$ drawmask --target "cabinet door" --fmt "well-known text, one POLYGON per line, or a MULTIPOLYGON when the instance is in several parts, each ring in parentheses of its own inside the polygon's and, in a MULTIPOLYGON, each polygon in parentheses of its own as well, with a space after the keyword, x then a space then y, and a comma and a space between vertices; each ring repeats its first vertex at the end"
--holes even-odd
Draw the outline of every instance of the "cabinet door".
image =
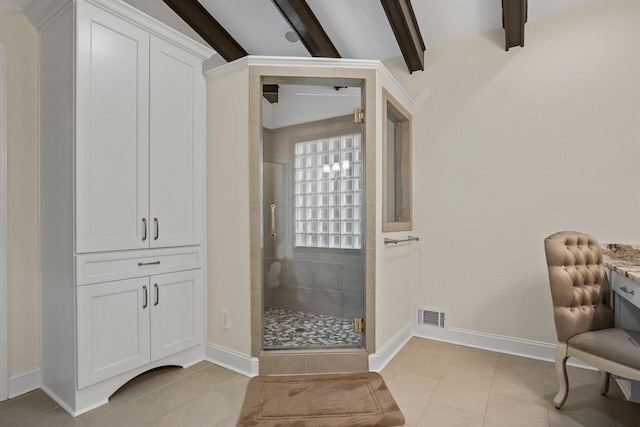
POLYGON ((78 363, 78 388, 80 389, 144 365, 150 362, 150 343, 149 339, 150 305, 149 277, 138 278, 77 287, 78 363))
POLYGON ((203 342, 203 297, 202 270, 192 270, 190 271, 151 276, 151 360, 154 361, 173 354, 203 342))
POLYGON ((203 226, 204 168, 204 120, 205 90, 202 72, 202 61, 176 46, 157 38, 151 37, 150 72, 150 213, 152 220, 152 234, 151 247, 181 246, 201 243, 203 226))
POLYGON ((78 2, 77 16, 76 125, 76 196, 77 252, 85 252, 147 248, 150 240, 145 239, 144 219, 148 223, 148 176, 149 34, 138 27, 86 2, 78 2))

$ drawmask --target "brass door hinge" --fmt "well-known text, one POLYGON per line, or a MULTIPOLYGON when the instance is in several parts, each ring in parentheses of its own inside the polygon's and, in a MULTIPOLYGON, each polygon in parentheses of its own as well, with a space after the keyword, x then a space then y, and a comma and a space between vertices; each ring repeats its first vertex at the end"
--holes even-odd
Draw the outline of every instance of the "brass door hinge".
POLYGON ((364 319, 362 318, 354 318, 354 332, 356 333, 360 333, 364 332, 364 319))
POLYGON ((360 108, 354 110, 354 123, 364 123, 365 118, 364 109, 360 109, 360 108))

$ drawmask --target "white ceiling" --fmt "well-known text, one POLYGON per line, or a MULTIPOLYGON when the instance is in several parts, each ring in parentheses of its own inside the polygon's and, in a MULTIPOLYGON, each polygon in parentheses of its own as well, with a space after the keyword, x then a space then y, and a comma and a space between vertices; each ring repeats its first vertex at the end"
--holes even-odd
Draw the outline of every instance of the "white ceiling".
POLYGON ((198 0, 209 12, 231 35, 250 55, 297 56, 309 56, 305 48, 300 41, 293 43, 288 42, 284 36, 285 30, 289 30, 288 24, 274 5, 271 0, 198 0))
MULTIPOLYGON (((379 0, 306 0, 343 58, 371 59, 384 60, 401 54, 381 4, 379 0)), ((284 33, 290 28, 271 0, 198 0, 243 47, 251 55, 310 56, 301 42, 290 43, 285 39, 284 33)), ((501 28, 501 0, 413 0, 412 5, 427 47, 441 44, 501 28)), ((172 27, 201 42, 201 38, 183 22, 160 0, 123 0, 172 27)), ((529 22, 547 15, 558 13, 600 0, 529 0, 529 22)), ((12 8, 23 9, 33 2, 51 2, 56 0, 0 0, 0 8, 12 8)))
POLYGON ((282 127, 336 117, 353 114, 355 108, 361 108, 361 89, 357 87, 349 87, 336 90, 334 86, 279 84, 279 99, 278 103, 271 104, 263 98, 263 125, 271 130, 282 127))
MULTIPOLYGON (((401 55, 400 51, 381 4, 379 0, 306 0, 342 57, 349 58, 382 60, 401 55)), ((300 42, 290 43, 283 37, 288 25, 271 0, 199 0, 205 7, 251 55, 310 56, 300 42)), ((428 47, 502 28, 502 15, 501 0, 413 0, 412 5, 425 42, 428 47)), ((574 8, 599 0, 529 0, 529 21, 574 8)))
POLYGON ((379 0, 307 0, 309 5, 342 57, 360 59, 384 59, 401 55, 401 53, 383 8, 379 0))

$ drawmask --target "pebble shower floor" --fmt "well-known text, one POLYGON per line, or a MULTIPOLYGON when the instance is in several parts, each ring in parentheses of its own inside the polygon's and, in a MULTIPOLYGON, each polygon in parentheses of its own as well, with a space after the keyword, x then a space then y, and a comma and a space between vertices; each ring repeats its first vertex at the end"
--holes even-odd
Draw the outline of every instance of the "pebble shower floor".
POLYGON ((305 347, 352 347, 361 345, 361 334, 353 332, 353 320, 304 312, 300 311, 296 312, 277 308, 266 308, 264 314, 264 349, 275 349, 305 347))

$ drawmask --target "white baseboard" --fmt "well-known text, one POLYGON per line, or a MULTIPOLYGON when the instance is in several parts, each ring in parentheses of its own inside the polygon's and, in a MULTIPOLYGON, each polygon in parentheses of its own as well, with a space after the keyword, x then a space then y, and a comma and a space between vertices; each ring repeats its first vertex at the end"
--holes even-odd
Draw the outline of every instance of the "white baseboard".
POLYGON ((637 382, 634 382, 628 379, 615 376, 613 376, 624 395, 627 400, 637 403, 640 403, 640 387, 637 382))
MULTIPOLYGON (((555 356, 555 344, 466 330, 456 328, 442 329, 408 323, 400 330, 375 353, 369 355, 369 367, 370 371, 380 372, 413 336, 461 345, 550 362, 554 362, 555 356)), ((258 375, 258 359, 231 349, 211 343, 207 343, 205 351, 205 359, 211 362, 243 375, 250 377, 258 375)), ((14 374, 9 376, 8 397, 13 398, 31 391, 41 388, 41 380, 40 367, 14 374)), ((570 358, 567 364, 576 367, 593 370, 594 368, 574 358, 570 358)))
MULTIPOLYGON (((75 411, 62 400, 59 396, 54 393, 45 385, 41 385, 42 391, 46 394, 61 407, 68 413, 73 417, 76 417, 81 414, 75 411)), ((92 408, 82 411, 82 413, 86 412, 92 408)), ((100 406, 107 402, 104 402, 97 406, 100 406)))
POLYGON ((8 396, 10 399, 26 393, 37 389, 41 387, 41 379, 40 366, 32 369, 20 372, 9 376, 8 387, 8 396))
MULTIPOLYGON (((413 336, 451 343, 486 350, 544 361, 551 362, 555 362, 555 344, 536 341, 467 330, 455 328, 444 329, 421 325, 414 325, 413 330, 413 336)), ((568 358, 567 365, 585 369, 595 370, 597 369, 575 358, 568 358)))
POLYGON ((379 351, 368 356, 369 366, 369 371, 381 372, 384 368, 392 359, 405 345, 413 335, 413 323, 409 322, 381 347, 379 351))
POLYGON ((213 363, 233 371, 246 376, 251 377, 258 375, 258 359, 231 349, 211 343, 207 343, 205 351, 205 360, 209 361, 213 363))

